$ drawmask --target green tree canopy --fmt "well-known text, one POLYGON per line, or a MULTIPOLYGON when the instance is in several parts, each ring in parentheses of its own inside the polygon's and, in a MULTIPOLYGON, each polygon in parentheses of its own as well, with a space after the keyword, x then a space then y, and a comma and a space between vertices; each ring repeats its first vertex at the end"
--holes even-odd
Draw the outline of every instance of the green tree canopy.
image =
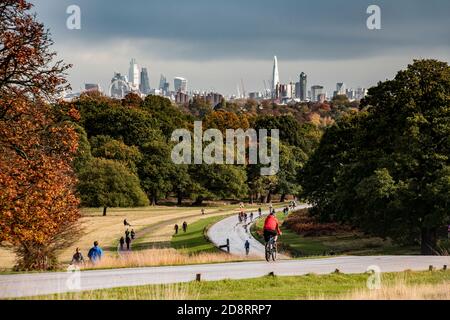
POLYGON ((130 172, 123 164, 117 161, 105 159, 92 158, 88 165, 84 167, 78 175, 79 179, 78 189, 80 194, 82 205, 92 207, 103 207, 105 216, 107 207, 131 207, 144 206, 148 205, 148 199, 145 194, 141 189, 138 177, 130 172))
POLYGON ((315 206, 317 211, 324 217, 352 223, 371 233, 395 239, 402 242, 420 241, 423 254, 434 254, 438 252, 437 230, 449 222, 450 182, 449 170, 450 162, 450 69, 447 63, 430 60, 419 60, 408 66, 406 70, 399 72, 393 80, 380 83, 369 91, 368 97, 362 102, 362 106, 366 111, 356 115, 345 117, 327 131, 318 150, 310 159, 302 175, 302 184, 305 189, 304 196, 315 206))

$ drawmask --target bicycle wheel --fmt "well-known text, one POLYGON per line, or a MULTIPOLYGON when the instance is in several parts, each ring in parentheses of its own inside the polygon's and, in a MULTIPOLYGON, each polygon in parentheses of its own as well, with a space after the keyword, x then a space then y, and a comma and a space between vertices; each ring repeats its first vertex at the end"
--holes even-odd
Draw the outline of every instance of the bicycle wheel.
POLYGON ((272 243, 271 257, 273 261, 276 261, 277 255, 277 246, 275 242, 273 245, 272 243))
POLYGON ((270 262, 271 254, 270 243, 268 243, 270 242, 266 243, 265 248, 265 258, 267 262, 270 262))

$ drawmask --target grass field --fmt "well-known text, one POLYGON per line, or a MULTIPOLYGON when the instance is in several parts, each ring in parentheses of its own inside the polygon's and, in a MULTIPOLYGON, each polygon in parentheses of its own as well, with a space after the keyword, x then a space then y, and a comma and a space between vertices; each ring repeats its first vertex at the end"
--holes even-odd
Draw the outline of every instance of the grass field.
MULTIPOLYGON (((117 256, 117 251, 118 241, 125 231, 123 220, 126 218, 132 225, 137 234, 137 238, 133 243, 133 250, 145 250, 155 248, 169 248, 173 234, 173 227, 176 223, 180 225, 185 221, 190 225, 201 219, 222 216, 238 212, 240 206, 234 205, 213 203, 205 206, 206 214, 202 216, 200 207, 157 206, 138 208, 109 208, 106 218, 102 216, 102 210, 97 208, 82 209, 82 217, 80 220, 83 232, 78 241, 58 255, 62 265, 69 263, 76 247, 80 248, 85 257, 89 249, 92 245, 94 241, 98 241, 105 253, 105 257, 113 257, 117 256)), ((15 257, 12 251, 1 246, 0 251, 0 270, 6 272, 10 271, 14 264, 15 257)), ((256 206, 250 207, 245 208, 246 210, 258 208, 256 206)))
POLYGON ((169 299, 184 300, 191 299, 220 300, 285 300, 308 299, 450 299, 450 271, 435 271, 431 272, 414 272, 392 273, 383 274, 381 278, 381 290, 369 290, 366 285, 369 275, 365 274, 352 275, 334 274, 321 276, 312 274, 298 277, 268 277, 246 280, 230 280, 211 282, 195 282, 183 284, 143 286, 111 289, 38 297, 34 299, 80 299, 84 300, 133 299, 169 299))
POLYGON ((182 251, 187 253, 212 252, 217 252, 220 250, 214 246, 206 237, 205 232, 208 227, 221 220, 228 216, 219 216, 217 217, 211 217, 202 219, 188 226, 187 232, 184 232, 180 229, 178 234, 173 236, 171 242, 171 247, 182 251))
MULTIPOLYGON (((281 227, 283 234, 279 239, 281 247, 288 252, 291 256, 296 257, 322 256, 347 254, 348 255, 397 255, 420 254, 420 247, 406 247, 394 245, 389 241, 385 241, 380 238, 370 237, 354 232, 339 233, 332 236, 304 237, 286 228, 281 227)), ((259 221, 252 229, 252 234, 262 242, 263 240, 258 231, 262 230, 264 221, 259 221)), ((276 215, 281 225, 285 218, 284 214, 280 213, 276 215)))

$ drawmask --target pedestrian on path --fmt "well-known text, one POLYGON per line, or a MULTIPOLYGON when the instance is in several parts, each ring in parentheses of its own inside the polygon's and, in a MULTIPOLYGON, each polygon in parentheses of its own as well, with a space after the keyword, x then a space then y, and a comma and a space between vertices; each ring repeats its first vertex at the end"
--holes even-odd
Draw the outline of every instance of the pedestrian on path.
POLYGON ((175 232, 175 234, 178 234, 179 227, 178 224, 175 224, 174 228, 175 232))
POLYGON ((184 221, 182 227, 184 232, 187 232, 188 225, 186 221, 184 221))
POLYGON ((246 240, 244 247, 245 246, 246 255, 248 256, 249 254, 250 248, 250 244, 249 240, 246 240))
POLYGON ((261 207, 259 209, 258 207, 258 212, 260 219, 262 216, 262 211, 261 207))

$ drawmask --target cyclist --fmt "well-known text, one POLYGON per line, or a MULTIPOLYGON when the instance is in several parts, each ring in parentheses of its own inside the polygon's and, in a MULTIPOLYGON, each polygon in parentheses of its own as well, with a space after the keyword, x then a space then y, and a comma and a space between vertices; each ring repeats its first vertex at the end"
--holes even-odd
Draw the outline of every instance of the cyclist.
POLYGON ((271 237, 274 237, 274 241, 276 242, 278 237, 278 235, 282 235, 282 233, 279 227, 279 223, 276 217, 275 218, 275 213, 273 210, 266 219, 264 225, 264 238, 266 243, 269 242, 271 237))

